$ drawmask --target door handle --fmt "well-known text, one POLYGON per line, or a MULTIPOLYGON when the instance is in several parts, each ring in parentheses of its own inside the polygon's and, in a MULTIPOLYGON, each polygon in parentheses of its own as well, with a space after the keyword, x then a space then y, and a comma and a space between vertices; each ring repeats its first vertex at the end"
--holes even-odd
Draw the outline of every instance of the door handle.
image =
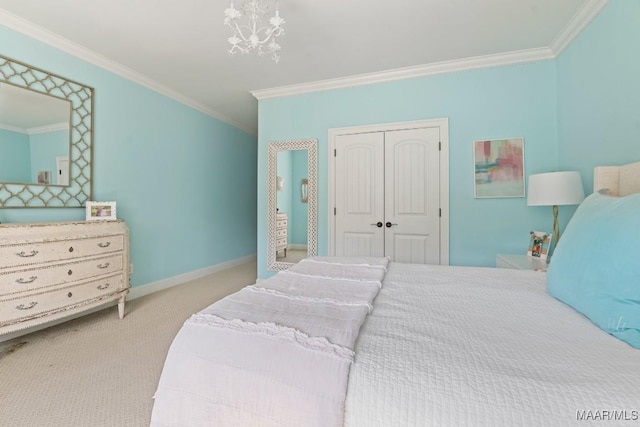
POLYGON ((399 225, 396 223, 387 222, 386 225, 387 228, 391 228, 393 226, 399 225))
POLYGON ((383 223, 382 222, 379 222, 370 224, 371 225, 377 226, 379 228, 383 227, 383 223))

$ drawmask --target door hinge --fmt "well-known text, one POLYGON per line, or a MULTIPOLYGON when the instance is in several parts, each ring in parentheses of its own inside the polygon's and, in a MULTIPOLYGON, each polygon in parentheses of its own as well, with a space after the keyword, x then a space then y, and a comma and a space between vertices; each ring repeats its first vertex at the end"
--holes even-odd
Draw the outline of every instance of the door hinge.
POLYGON ((442 217, 442 210, 443 209, 439 208, 439 217, 442 217))
POLYGON ((334 206, 334 217, 336 214, 336 209, 334 206))
POLYGON ((441 151, 441 144, 442 146, 441 142, 439 142, 439 146, 438 147, 439 151, 441 151))
POLYGON ((334 149, 334 157, 337 157, 337 149, 334 149))

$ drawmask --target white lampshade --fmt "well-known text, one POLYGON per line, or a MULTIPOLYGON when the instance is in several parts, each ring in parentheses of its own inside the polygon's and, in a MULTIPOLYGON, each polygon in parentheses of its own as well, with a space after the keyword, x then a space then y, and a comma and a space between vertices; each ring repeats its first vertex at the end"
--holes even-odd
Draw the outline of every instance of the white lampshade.
POLYGON ((554 172, 529 175, 528 194, 528 206, 534 206, 575 205, 579 204, 584 200, 585 196, 581 177, 579 172, 575 171, 566 171, 562 172, 554 172))

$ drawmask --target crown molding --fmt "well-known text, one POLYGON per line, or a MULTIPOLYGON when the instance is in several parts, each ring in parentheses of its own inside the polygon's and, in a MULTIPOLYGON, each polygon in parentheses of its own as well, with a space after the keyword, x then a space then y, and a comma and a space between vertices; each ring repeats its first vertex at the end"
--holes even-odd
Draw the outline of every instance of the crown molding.
POLYGON ((554 40, 551 44, 550 47, 553 53, 556 57, 577 37, 606 6, 609 2, 609 0, 587 0, 584 4, 576 13, 564 29, 554 40))
POLYGON ((43 133, 52 132, 58 131, 69 130, 69 122, 61 122, 61 123, 46 125, 28 128, 25 132, 29 135, 39 134, 43 133))
POLYGON ((0 8, 0 24, 8 28, 42 42, 46 44, 113 73, 183 104, 253 135, 257 135, 257 129, 247 127, 215 111, 201 103, 185 96, 180 93, 161 84, 140 73, 117 62, 109 59, 85 47, 29 21, 0 8))
POLYGON ((19 127, 4 123, 0 123, 0 129, 4 130, 18 133, 27 134, 27 129, 19 127))
POLYGON ((69 122, 61 122, 61 123, 39 126, 27 128, 23 128, 4 123, 0 123, 0 129, 28 135, 31 135, 64 130, 69 130, 69 122))
MULTIPOLYGON (((496 54, 435 63, 347 77, 252 91, 250 93, 258 100, 296 95, 405 79, 484 68, 555 59, 606 6, 610 0, 587 0, 565 28, 548 47, 496 54)), ((257 135, 257 129, 244 126, 212 109, 161 84, 140 73, 98 54, 97 53, 5 10, 0 8, 0 24, 100 67, 222 121, 253 135, 257 135)))
POLYGON ((554 59, 564 50, 599 13, 608 4, 610 0, 587 0, 557 37, 553 41, 549 47, 510 52, 442 62, 354 76, 279 87, 267 89, 251 91, 251 94, 259 100, 296 95, 306 93, 323 91, 411 78, 483 68, 554 59))
POLYGON ((259 100, 309 93, 370 84, 387 82, 405 79, 491 67, 553 59, 554 55, 550 48, 538 48, 532 49, 474 57, 457 60, 447 61, 374 73, 364 74, 343 78, 326 80, 302 84, 279 87, 268 89, 251 91, 251 94, 259 100))

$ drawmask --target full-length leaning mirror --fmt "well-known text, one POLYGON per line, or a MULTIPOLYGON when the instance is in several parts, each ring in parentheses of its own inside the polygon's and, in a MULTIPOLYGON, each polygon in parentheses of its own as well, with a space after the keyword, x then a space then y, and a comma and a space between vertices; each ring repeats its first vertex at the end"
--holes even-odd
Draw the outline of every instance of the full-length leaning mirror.
POLYGON ((92 194, 93 88, 0 55, 0 208, 65 207, 82 207, 92 194))
POLYGON ((286 269, 303 258, 317 255, 317 139, 307 139, 305 140, 270 142, 268 148, 267 186, 268 190, 268 214, 267 229, 268 233, 267 256, 267 269, 276 271, 286 269))

